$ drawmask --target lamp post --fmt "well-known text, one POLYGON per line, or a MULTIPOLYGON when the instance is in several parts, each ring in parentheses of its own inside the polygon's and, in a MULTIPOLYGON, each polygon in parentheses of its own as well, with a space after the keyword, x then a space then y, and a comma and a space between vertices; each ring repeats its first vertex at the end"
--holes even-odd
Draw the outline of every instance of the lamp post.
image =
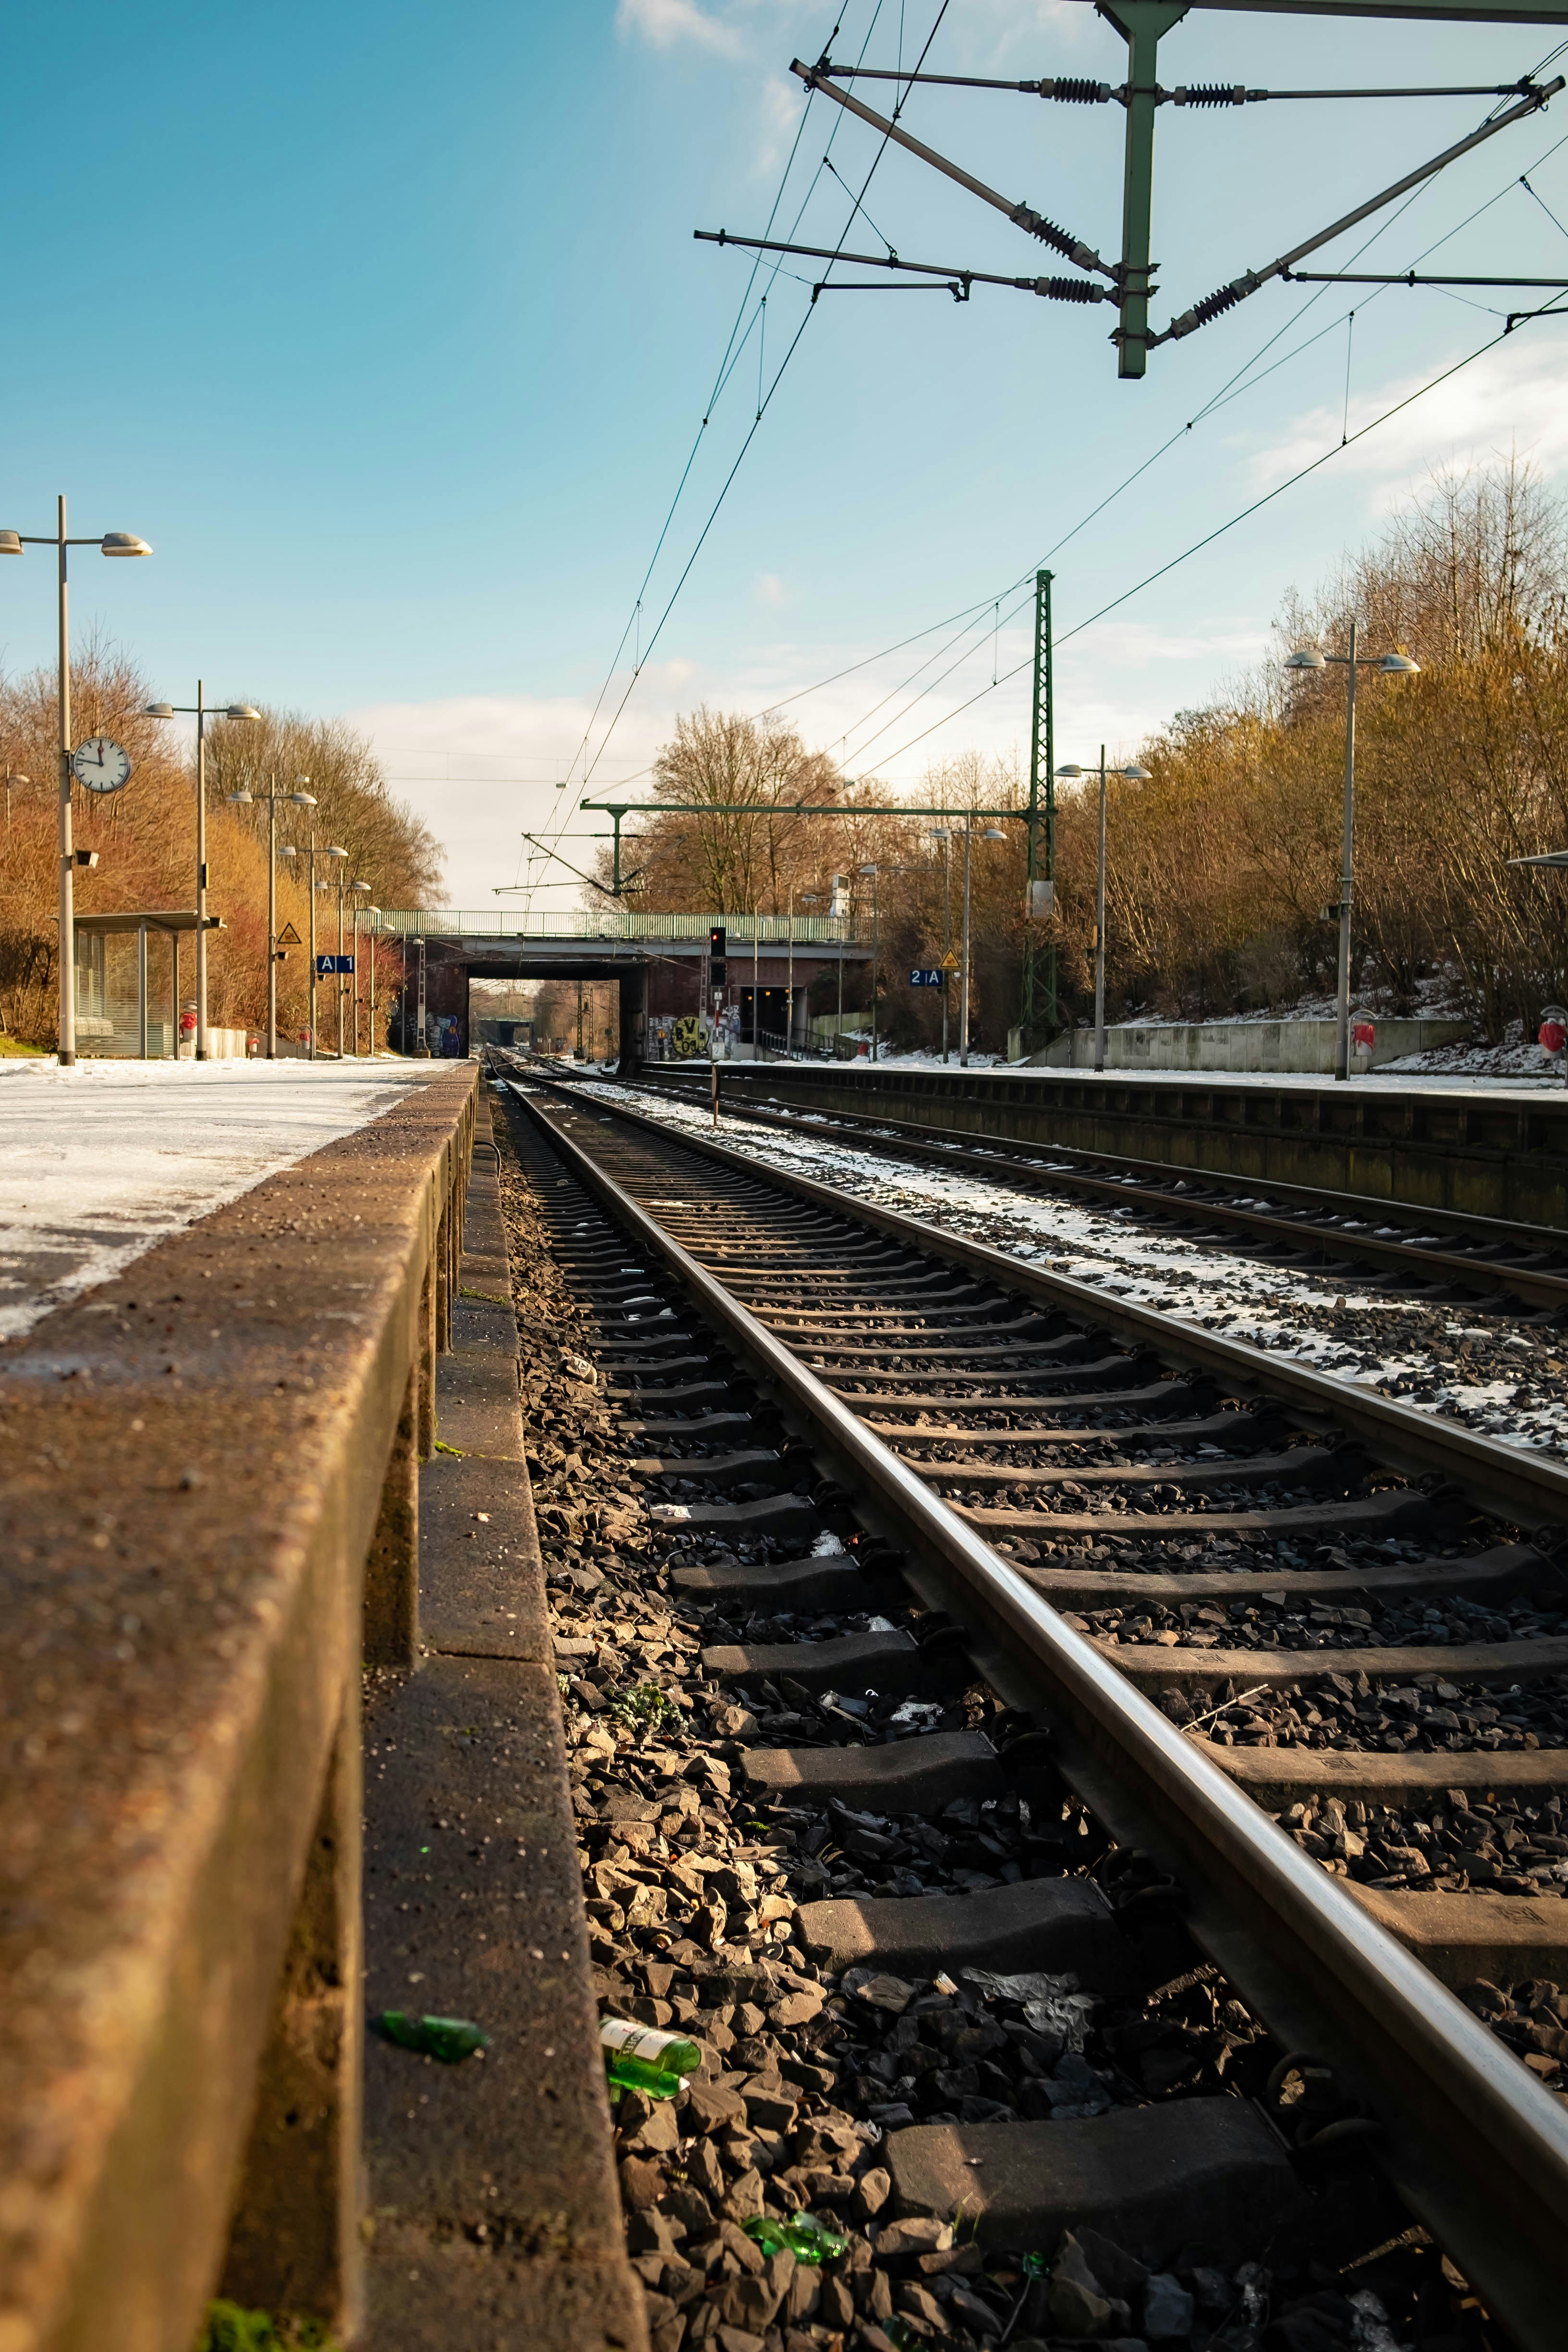
MULTIPOLYGON (((933 829, 930 838, 941 843, 943 858, 944 908, 944 959, 952 955, 951 869, 951 829, 945 826, 933 829)), ((949 1014, 948 993, 950 965, 944 961, 942 991, 942 1061, 944 1067, 949 1063, 949 1014)))
MULTIPOLYGON (((1095 1032, 1094 1067, 1097 1073, 1103 1073, 1105 1057, 1105 982, 1107 780, 1110 775, 1139 782, 1149 780, 1149 772, 1134 761, 1119 768, 1108 768, 1102 743, 1098 769, 1099 791, 1095 941, 1095 1032)), ((1087 772, 1070 763, 1056 769, 1058 779, 1080 780, 1087 772)))
POLYGON ((342 846, 330 846, 326 854, 329 858, 337 862, 336 884, 337 897, 337 943, 334 975, 336 1002, 337 1057, 340 1063, 344 1056, 344 975, 341 968, 344 951, 344 908, 348 851, 342 846))
MULTIPOLYGON (((308 862, 309 914, 308 972, 308 1059, 314 1061, 317 1052, 317 920, 315 901, 318 891, 331 886, 316 883, 315 860, 318 854, 312 822, 308 842, 304 846, 286 845, 282 855, 289 857, 304 856, 308 862)), ((347 859, 347 850, 332 846, 321 853, 335 859, 347 859)), ((317 804, 312 797, 308 803, 313 807, 317 804)))
POLYGON ((51 535, 25 534, 0 529, 0 554, 20 555, 26 544, 51 545, 58 549, 58 695, 59 749, 58 883, 58 948, 59 970, 58 1062, 70 1067, 75 1061, 74 845, 72 836, 71 711, 68 643, 68 548, 72 545, 97 545, 105 557, 141 557, 152 554, 152 548, 137 535, 120 531, 75 540, 68 536, 66 498, 58 496, 57 532, 51 535))
POLYGON ((1343 785, 1341 897, 1336 909, 1339 920, 1335 1079, 1342 1082, 1349 1077, 1350 986, 1354 814, 1354 735, 1356 674, 1359 667, 1373 667, 1387 675, 1418 675, 1420 666, 1408 656, 1394 652, 1380 656, 1359 656, 1356 650, 1358 625, 1353 616, 1348 624, 1348 651, 1344 656, 1324 655, 1314 647, 1298 648, 1288 656, 1283 667, 1296 672, 1321 671, 1329 667, 1344 667, 1347 673, 1347 691, 1343 785))
MULTIPOLYGON (((376 974, 375 931, 370 932, 368 1028, 370 1058, 374 1058, 378 1050, 376 1026, 376 974)), ((376 906, 368 906, 364 910, 367 917, 378 927, 382 910, 376 906)))
POLYGON ((144 715, 168 720, 179 715, 195 715, 197 719, 195 879, 195 982, 197 1021, 195 1057, 198 1062, 208 1058, 206 911, 207 869, 205 844, 205 720, 213 716, 224 717, 238 722, 259 722, 260 713, 249 705, 232 704, 220 709, 205 706, 204 683, 198 678, 195 706, 173 706, 163 702, 146 705, 144 715))
MULTIPOLYGON (((800 893, 802 906, 815 906, 820 903, 820 893, 814 891, 800 893)), ((793 1038, 793 964, 792 962, 791 982, 791 1033, 793 1038)), ((807 992, 808 1020, 809 1026, 809 984, 807 992)), ((809 1058, 809 1038, 807 1044, 807 1054, 809 1058)))
MULTIPOLYGON (((353 908, 352 949, 353 970, 352 974, 353 1036, 353 1055, 359 1058, 360 984, 359 965, 359 928, 362 899, 356 896, 353 908)), ((352 892, 368 895, 372 887, 367 881, 356 878, 348 886, 352 892)))
POLYGON ((879 1055, 879 880, 881 872, 895 874, 920 871, 915 866, 904 864, 883 866, 875 861, 859 865, 858 871, 872 877, 873 892, 872 1058, 875 1063, 879 1055))
MULTIPOLYGON (((230 805, 252 805, 260 801, 268 809, 268 942, 267 1041, 265 1059, 276 1060, 277 1002, 277 967, 281 952, 277 946, 276 899, 277 863, 277 811, 279 802, 289 805, 315 807, 315 797, 299 788, 291 793, 279 794, 275 773, 268 777, 269 791, 266 795, 256 795, 244 786, 226 796, 230 805)), ((308 776, 296 780, 301 787, 310 782, 308 776)))
POLYGON ((986 840, 1003 840, 1006 836, 1001 828, 990 826, 975 836, 972 817, 966 817, 963 831, 964 855, 963 893, 961 1003, 960 1012, 960 1066, 967 1068, 969 1060, 971 925, 972 842, 977 837, 986 840))
POLYGON ((878 1015, 879 1012, 879 867, 876 862, 860 864, 857 871, 871 877, 873 889, 873 961, 871 1003, 872 1023, 871 1058, 875 1066, 879 1056, 878 1015))

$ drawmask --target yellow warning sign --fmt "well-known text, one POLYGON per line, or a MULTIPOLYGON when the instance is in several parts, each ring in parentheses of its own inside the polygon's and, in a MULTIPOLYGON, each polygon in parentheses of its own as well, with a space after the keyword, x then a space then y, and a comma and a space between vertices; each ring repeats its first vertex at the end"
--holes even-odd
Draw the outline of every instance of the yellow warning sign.
POLYGON ((300 936, 290 921, 278 936, 278 944, 284 946, 301 945, 300 936))
POLYGON ((942 961, 941 969, 952 971, 959 970, 959 958, 950 950, 944 956, 942 961))

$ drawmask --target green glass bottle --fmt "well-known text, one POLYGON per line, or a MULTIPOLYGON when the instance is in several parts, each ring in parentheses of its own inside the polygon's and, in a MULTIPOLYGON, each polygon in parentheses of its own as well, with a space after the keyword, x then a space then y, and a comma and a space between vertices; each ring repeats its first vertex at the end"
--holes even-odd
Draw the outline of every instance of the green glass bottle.
POLYGON ((784 2218, 765 2212, 748 2217, 741 2225, 744 2233, 754 2241, 767 2256, 787 2248, 800 2262, 815 2266, 841 2255, 847 2249, 847 2237, 831 2224, 805 2210, 784 2218))
POLYGON ((479 2053, 489 2046, 489 2038, 477 2025, 464 2020, 386 2011, 372 2021, 384 2038, 406 2049, 452 2064, 479 2053))
POLYGON ((703 2054, 698 2044, 682 2036, 632 2021, 607 2018, 601 2021, 601 2039, 605 2051, 608 2083, 613 2093, 633 2088, 654 2099, 673 2099, 679 2093, 682 2078, 701 2066, 703 2054))

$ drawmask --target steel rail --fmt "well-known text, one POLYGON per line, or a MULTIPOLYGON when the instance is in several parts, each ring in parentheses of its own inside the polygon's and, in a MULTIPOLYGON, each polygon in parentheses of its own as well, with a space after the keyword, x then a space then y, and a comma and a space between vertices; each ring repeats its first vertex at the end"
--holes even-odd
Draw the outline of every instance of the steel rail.
MULTIPOLYGON (((1379 2087, 1396 2184, 1451 2252, 1489 2305, 1533 2352, 1552 2352, 1561 2343, 1561 2250, 1568 2219, 1568 2114, 1420 1962, 1366 1914, 1052 1607, 870 1430, 520 1087, 518 1097, 586 1186, 679 1279, 694 1303, 771 1386, 798 1410, 835 1459, 919 1551, 940 1563, 988 1626, 1023 1651, 1068 1722, 1243 1922, 1270 1963, 1299 1978, 1311 1970, 1311 1999, 1332 2014, 1379 2087)), ((899 1235, 921 1253, 944 1252, 952 1238, 655 1123, 641 1114, 596 1102, 595 1113, 653 1133, 665 1150, 689 1154, 899 1235)), ((1085 1286, 1050 1278, 1049 1293, 1100 1322, 1106 1303, 1085 1286)), ((1012 1284, 1023 1271, 995 1252, 979 1250, 975 1262, 1012 1284)), ((1136 1309, 1141 1336, 1163 1319, 1136 1309)), ((1230 1363, 1252 1351, 1224 1342, 1230 1363)))
POLYGON ((836 1140, 824 1118, 845 1129, 847 1137, 903 1150, 931 1166, 992 1174, 1005 1168, 1027 1189, 1071 1192, 1200 1224, 1226 1224, 1293 1248, 1321 1246, 1326 1255, 1357 1259, 1388 1269, 1459 1283, 1481 1295, 1511 1290, 1521 1297, 1549 1307, 1568 1308, 1568 1271, 1552 1273, 1469 1255, 1380 1234, 1321 1227, 1277 1211, 1244 1207, 1201 1192, 1166 1190, 1156 1179, 1180 1178, 1184 1185, 1247 1187, 1306 1208, 1408 1219, 1414 1231, 1425 1224, 1447 1225, 1482 1239, 1568 1254, 1568 1236, 1546 1228, 1436 1211, 1419 1218, 1408 1204, 1190 1168, 1066 1146, 985 1144, 970 1133, 848 1110, 812 1117, 786 1107, 747 1101, 731 1095, 728 1108, 740 1117, 826 1140, 836 1140), (1048 1163, 1061 1159, 1100 1162, 1129 1172, 1125 1177, 1048 1163))
POLYGON ((701 1138, 673 1129, 644 1112, 593 1097, 596 1108, 785 1190, 836 1215, 852 1217, 929 1256, 934 1255, 1103 1328, 1176 1365, 1219 1373, 1241 1394, 1262 1391, 1289 1402, 1309 1421, 1331 1419, 1374 1451, 1381 1462, 1412 1478, 1436 1476, 1456 1483, 1470 1499, 1488 1511, 1535 1532, 1568 1527, 1568 1465, 1433 1417, 1240 1340, 1197 1328, 1154 1309, 1117 1298, 1089 1284, 1023 1263, 1002 1251, 927 1224, 903 1213, 854 1198, 814 1179, 768 1165, 701 1138))

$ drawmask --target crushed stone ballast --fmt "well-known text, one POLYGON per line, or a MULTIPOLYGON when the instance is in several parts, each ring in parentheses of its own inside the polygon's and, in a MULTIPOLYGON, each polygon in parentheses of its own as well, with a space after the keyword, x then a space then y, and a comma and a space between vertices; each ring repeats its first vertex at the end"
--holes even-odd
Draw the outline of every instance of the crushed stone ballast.
MULTIPOLYGON (((781 1225, 766 1247, 761 1246, 752 1202, 737 1209, 736 1194, 760 1189, 734 1154, 702 1154, 702 1164, 661 1138, 656 1152, 645 1121, 629 1142, 625 1121, 605 1124, 608 1104, 596 1105, 597 1118, 578 1111, 551 1118, 569 1157, 574 1142, 591 1151, 594 1162, 572 1171, 590 1196, 615 1168, 617 1214, 643 1220, 631 1247, 615 1239, 605 1245, 621 1263, 605 1268, 602 1293, 593 1302, 603 1328, 590 1331, 596 1348, 614 1331, 629 1345, 635 1334, 643 1380, 661 1391, 657 1411, 644 1410, 636 1448, 621 1472, 623 1513, 639 1511, 670 1544, 670 1558, 684 1550, 691 1565, 680 1577, 693 1605, 751 1612, 764 1626, 780 1619, 778 1642, 703 1643, 704 1665, 722 1672, 734 1685, 732 1730, 745 1752, 748 1780, 769 1802, 799 1811, 832 1794, 864 1818, 860 1835, 875 1840, 899 1822, 903 1803, 922 1803, 932 1794, 918 1785, 921 1772, 972 1769, 984 1759, 931 1698, 911 1686, 910 1643, 906 1628, 887 1609, 849 1613, 864 1622, 835 1622, 831 1630, 818 1627, 847 1575, 829 1525, 824 1528, 821 1496, 805 1481, 805 1455, 813 1449, 802 1442, 799 1393, 784 1398, 782 1409, 795 1422, 795 1435, 779 1424, 772 1427, 773 1446, 753 1442, 770 1434, 756 1396, 737 1391, 732 1365, 714 1364, 711 1335, 694 1327, 694 1301, 687 1276, 689 1252, 654 1247, 655 1229, 680 1234, 721 1273, 736 1323, 757 1329, 772 1326, 774 1347, 787 1345, 802 1388, 840 1391, 840 1412, 865 1433, 866 1423, 894 1423, 923 1439, 932 1428, 973 1430, 976 1409, 987 1408, 988 1390, 976 1385, 979 1368, 973 1360, 978 1333, 1006 1326, 1005 1336, 978 1348, 1000 1349, 1007 1361, 986 1379, 1005 1398, 1011 1444, 999 1465, 995 1483, 961 1485, 950 1508, 938 1510, 944 1523, 957 1522, 969 1545, 1010 1583, 1026 1580, 1037 1592, 1050 1589, 1055 1577, 1084 1576, 1074 1556, 1099 1558, 1114 1581, 1148 1584, 1153 1575, 1165 1586, 1203 1582, 1205 1573, 1236 1594, 1248 1579, 1264 1583, 1283 1614, 1297 1598, 1287 1587, 1326 1579, 1356 1582, 1356 1572, 1397 1583, 1420 1585, 1414 1563, 1452 1549, 1466 1564, 1448 1580, 1465 1597, 1500 1580, 1512 1588, 1500 1598, 1488 1591, 1489 1606, 1510 1605, 1510 1626, 1520 1622, 1519 1597, 1551 1564, 1525 1545, 1491 1544, 1492 1550, 1518 1556, 1497 1562, 1479 1555, 1468 1539, 1451 1548, 1423 1541, 1432 1522, 1432 1496, 1408 1471, 1370 1480, 1335 1443, 1325 1445, 1321 1430, 1294 1432, 1285 1450, 1300 1454, 1300 1486, 1288 1468, 1269 1470, 1278 1436, 1260 1425, 1254 1434, 1265 1443, 1239 1450, 1215 1444, 1209 1429, 1224 1396, 1189 1394, 1184 1401, 1166 1374, 1162 1381, 1145 1342, 1142 1353, 1128 1349, 1124 1335, 1100 1330, 1089 1343, 1065 1339, 1060 1329, 1030 1328, 1050 1318, 1022 1313, 1016 1295, 1004 1317, 1000 1299, 989 1307, 989 1324, 947 1266, 910 1263, 907 1220, 875 1220, 883 1238, 856 1219, 841 1256, 823 1246, 819 1187, 795 1186, 781 1225), (1121 1480, 1138 1492, 1138 1526, 1110 1507, 1120 1498, 1116 1471, 1126 1465, 1126 1440, 1100 1462, 1106 1475, 1098 1492, 1084 1479, 1082 1458, 1056 1444, 1057 1427, 1066 1419, 1073 1425, 1060 1433, 1082 1448, 1084 1427, 1118 1432, 1153 1422, 1147 1407, 1131 1412, 1154 1386, 1165 1390, 1161 1401, 1165 1475, 1154 1480, 1121 1480), (1289 1558, 1292 1548, 1305 1543, 1310 1556, 1314 1546, 1306 1534, 1313 1517, 1326 1522, 1335 1559, 1305 1571, 1289 1558), (1050 1525, 1046 1567, 1027 1561, 1032 1537, 1009 1523, 1036 1515, 1050 1525), (710 1573, 703 1554, 716 1545, 742 1570, 732 1595, 710 1573), (1198 1475, 1196 1495, 1183 1496, 1181 1480, 1184 1465, 1197 1474, 1217 1459, 1236 1474, 1227 1481, 1198 1475), (1122 1565, 1130 1549, 1153 1536, 1157 1555, 1142 1570, 1122 1565), (843 1748, 859 1748, 858 1779, 847 1790, 842 1786, 843 1748), (1191 1563, 1215 1539, 1229 1556, 1224 1565, 1196 1569, 1191 1563), (874 1372, 850 1328, 858 1313, 868 1341, 876 1340, 874 1372), (626 1190, 628 1150, 649 1163, 626 1190), (747 1744, 753 1725, 765 1741, 794 1743, 753 1752, 747 1744), (878 1723, 868 1723, 865 1690, 877 1692, 878 1723), (880 1286, 869 1307, 852 1286, 880 1286), (919 1367, 922 1350, 935 1350, 925 1385, 919 1367), (772 1451, 782 1471, 744 1457, 772 1451), (886 1227, 899 1226, 900 1250, 886 1247, 886 1227), (840 1750, 838 1761, 831 1764, 819 1752, 819 1742, 840 1750), (802 1351, 816 1357, 816 1377, 803 1370, 802 1351), (1247 1485, 1246 1471, 1260 1463, 1268 1475, 1247 1485), (762 1545, 757 1559, 748 1562, 742 1547, 762 1545), (1026 1474, 1005 1484, 1000 1475, 1005 1468, 1026 1474), (683 1287, 668 1286, 672 1263, 683 1287), (1054 1396, 1057 1405, 1073 1406, 1069 1414, 1044 1402, 1054 1396), (735 1292, 748 1300, 745 1310, 735 1307, 735 1292), (900 1722, 889 1730, 893 1712, 903 1709, 900 1722), (724 1181, 715 1190, 715 1170, 723 1168, 724 1181), (1116 1530, 1110 1549, 1099 1539, 1116 1530), (679 1181, 671 1182, 671 1162, 681 1171, 679 1181), (759 1648, 768 1655, 732 1656, 759 1648), (717 1475, 713 1484, 704 1479, 710 1465, 717 1475), (884 1826, 865 1828, 864 1822, 879 1820, 884 1826)), ((1280 1788, 1268 1775, 1289 1780, 1289 1767, 1307 1761, 1258 1729, 1255 1706, 1227 1674, 1215 1689, 1205 1689, 1196 1675, 1159 1690, 1162 1720, 1167 1738, 1184 1717, 1167 1701, 1177 1696, 1187 1718, 1207 1713, 1220 1735, 1216 1739, 1208 1724, 1177 1740, 1175 1749, 1187 1759, 1198 1748, 1230 1776, 1223 1783, 1231 1828, 1247 1817, 1262 1820, 1250 1805, 1237 1806, 1235 1783, 1250 1783, 1268 1807, 1295 1833, 1298 1867, 1312 1855, 1308 1879, 1328 1891, 1329 1880, 1344 1875, 1361 1884, 1352 1938, 1368 1925, 1367 1914, 1424 1951, 1428 1960, 1437 1958, 1430 1935, 1412 1923, 1422 1904, 1444 1911, 1452 1899, 1447 1892, 1415 1896, 1415 1866, 1394 1852, 1396 1844, 1419 1858, 1419 1839, 1410 1826, 1412 1801, 1429 1834, 1429 1809, 1405 1738, 1399 1739, 1398 1775, 1363 1773, 1363 1783, 1342 1805, 1344 1826, 1336 1829, 1331 1811, 1336 1802, 1321 1755, 1313 1758, 1318 1778, 1280 1788), (1230 1722, 1232 1705, 1241 1706, 1230 1722)), ((1506 1780, 1501 1810, 1517 1809, 1503 1824, 1515 1849, 1533 1845, 1537 1851, 1522 1857, 1531 1869, 1551 1868, 1556 1857, 1539 1842, 1555 1835, 1554 1826, 1529 1818, 1550 1805, 1554 1790, 1541 1770, 1522 1778, 1500 1772, 1496 1745, 1470 1749, 1481 1770, 1459 1761, 1455 1748, 1446 1749, 1448 1782, 1473 1786, 1474 1804, 1452 1803, 1455 1826, 1464 1826, 1477 1853, 1499 1778, 1506 1780)), ((1568 1924, 1555 1890, 1524 1903, 1505 1885, 1499 1893, 1461 1892, 1472 1921, 1484 1919, 1496 1955, 1508 1948, 1496 1919, 1511 1900, 1513 1928, 1547 1909, 1568 1924)), ((1472 2053, 1483 2072, 1496 2077, 1500 2041, 1488 2039, 1429 1979, 1415 1992, 1430 2027, 1452 2028, 1461 2042, 1468 2027, 1477 2039, 1472 2053)), ((893 1855, 882 1906, 903 1907, 918 1887, 927 1898, 946 1892, 920 1876, 920 1854, 894 1827, 893 1843, 907 1853, 893 1855), (914 1874, 901 1885, 893 1872, 914 1874)), ((1094 1758, 1072 1753, 1085 1735, 1064 1717, 1062 1738, 1050 1763, 1058 1786, 1096 1795, 1094 1758), (1064 1765, 1071 1768, 1066 1782, 1059 1778, 1064 1765)), ((1194 1664, 1209 1667, 1215 1629, 1196 1615, 1198 1607, 1212 1611, 1212 1593, 1180 1592, 1172 1624, 1190 1633, 1194 1664)), ((1532 2032, 1537 2039, 1529 2073, 1539 2074, 1549 2028, 1500 1998, 1497 2023, 1518 2049, 1532 2032)), ((930 1630, 967 1646, 972 1662, 984 1656, 972 1622, 964 1633, 958 1623, 960 1611, 930 1630)), ((1164 1642, 1151 1642, 1148 1654, 1167 1667, 1183 1641, 1162 1622, 1164 1642)), ((1098 1663, 1123 1647, 1108 1623, 1098 1644, 1082 1643, 1098 1663)), ((1551 1991, 1540 1954, 1525 1971, 1538 1985, 1532 2006, 1539 2011, 1551 1991)), ((1525 2071, 1504 2066, 1507 2098, 1533 2091, 1525 2071)), ((1352 1765, 1394 1766, 1391 1745, 1380 1753, 1359 1748, 1352 1765)), ((931 1487, 917 1477, 912 1459, 902 1465, 905 1486, 930 1496, 931 1487)), ((1292 1638, 1304 1638, 1313 1620, 1289 1608, 1292 1638)), ((1486 1881, 1486 1857, 1481 1856, 1468 1886, 1478 1890, 1486 1881)), ((1400 1732, 1406 1719, 1392 1701, 1382 1710, 1400 1732)), ((1002 1270, 984 1252, 984 1273, 994 1286, 1002 1270)), ((1538 1745, 1523 1750, 1521 1761, 1549 1761, 1538 1745)), ((877 1451, 898 1459, 881 1427, 877 1451)), ((1531 2110, 1550 2134, 1555 2114, 1531 2110)), ((1285 1845, 1273 1825, 1261 1824, 1277 1849, 1285 1845)), ((1336 1671, 1345 1655, 1342 1647, 1324 1664, 1336 1671)), ((864 1577, 863 1547, 857 1553, 854 1575, 864 1577)), ((1097 1595, 1102 1614, 1118 1594, 1097 1595)), ((1331 1897, 1335 1915, 1344 1915, 1343 1896, 1331 1897)), ((1331 1759, 1337 1773, 1345 1758, 1338 1749, 1331 1759)), ((1548 1937, 1562 1941, 1563 1927, 1553 1924, 1548 1937)), ((1062 1621, 1052 1609, 1045 1612, 1059 1631, 1062 1621)), ((1223 1651, 1215 1662, 1228 1669, 1232 1662, 1223 1651)), ((1038 1740, 1038 1726, 1029 1726, 1027 1738, 1038 1740)), ((954 1445, 951 1436, 938 1440, 939 1449, 954 1445)), ((1114 1676, 1126 1706, 1126 1683, 1114 1676)), ((567 1640, 587 1640, 586 1633, 567 1633, 567 1640)), ((820 1474, 824 1454, 816 1446, 816 1467, 820 1474)), ((1463 1969, 1466 1976, 1487 1972, 1479 1968, 1463 1969)), ((851 1206, 834 1199, 831 1211, 851 1206)), ((1249 1663, 1259 1655, 1255 1637, 1249 1663)), ((1125 1853, 1128 1844, 1118 1843, 1114 1852, 1125 1853)))

